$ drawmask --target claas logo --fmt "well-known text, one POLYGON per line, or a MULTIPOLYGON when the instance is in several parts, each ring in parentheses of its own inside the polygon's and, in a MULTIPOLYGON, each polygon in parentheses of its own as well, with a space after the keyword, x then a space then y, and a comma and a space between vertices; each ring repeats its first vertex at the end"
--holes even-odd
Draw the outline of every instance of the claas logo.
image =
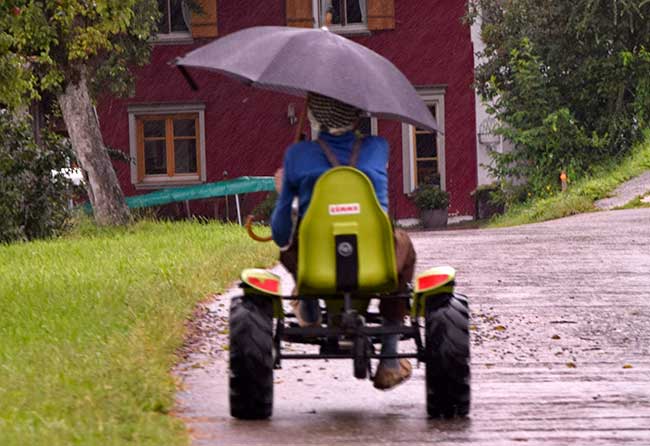
POLYGON ((360 203, 349 203, 347 204, 333 204, 329 205, 329 215, 345 215, 360 214, 360 203))

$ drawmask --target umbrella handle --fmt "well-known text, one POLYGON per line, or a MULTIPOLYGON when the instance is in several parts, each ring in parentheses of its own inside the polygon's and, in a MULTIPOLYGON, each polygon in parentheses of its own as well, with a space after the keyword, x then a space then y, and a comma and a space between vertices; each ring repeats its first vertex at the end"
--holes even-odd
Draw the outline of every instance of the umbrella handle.
POLYGON ((248 215, 246 220, 245 227, 249 236, 254 240, 260 242, 268 242, 272 240, 272 236, 263 237, 256 234, 254 232, 252 228, 252 224, 254 220, 254 216, 252 215, 248 215))
MULTIPOLYGON (((254 215, 248 215, 246 220, 245 227, 249 236, 254 240, 260 242, 267 242, 272 240, 271 236, 264 237, 256 234, 255 233, 252 228, 252 224, 254 220, 254 215)), ((296 132, 294 139, 294 143, 299 142, 306 118, 307 112, 307 107, 306 102, 300 115, 296 132)))

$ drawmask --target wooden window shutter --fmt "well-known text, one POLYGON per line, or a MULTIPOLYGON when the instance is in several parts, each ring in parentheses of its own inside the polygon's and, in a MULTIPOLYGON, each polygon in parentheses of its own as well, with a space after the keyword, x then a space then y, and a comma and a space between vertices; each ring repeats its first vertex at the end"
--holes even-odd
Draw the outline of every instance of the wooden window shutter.
POLYGON ((287 26, 310 28, 313 28, 313 21, 312 0, 286 0, 286 12, 287 26))
POLYGON ((200 6, 204 14, 192 13, 191 26, 192 38, 212 38, 217 37, 218 33, 217 22, 217 0, 195 0, 200 6))
POLYGON ((367 0, 368 12, 368 28, 371 30, 380 30, 395 29, 395 0, 367 0))

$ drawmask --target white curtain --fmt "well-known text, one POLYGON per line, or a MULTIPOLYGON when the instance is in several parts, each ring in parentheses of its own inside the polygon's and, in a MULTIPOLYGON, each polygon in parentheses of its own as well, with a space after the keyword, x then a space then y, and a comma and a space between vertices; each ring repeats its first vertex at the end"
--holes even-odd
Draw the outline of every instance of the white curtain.
POLYGON ((190 31, 191 33, 191 11, 186 1, 182 1, 182 12, 183 20, 189 32, 190 31))
POLYGON ((367 0, 351 0, 354 1, 358 1, 362 15, 362 21, 363 23, 367 23, 367 0))

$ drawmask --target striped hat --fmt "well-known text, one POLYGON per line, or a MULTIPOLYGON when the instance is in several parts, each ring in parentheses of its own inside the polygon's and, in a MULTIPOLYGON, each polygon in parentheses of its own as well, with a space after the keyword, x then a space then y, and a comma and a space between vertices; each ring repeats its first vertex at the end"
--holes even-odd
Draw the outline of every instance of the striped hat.
POLYGON ((315 93, 309 92, 307 99, 307 104, 310 115, 310 120, 315 121, 320 130, 333 134, 340 134, 354 129, 361 114, 361 110, 355 107, 332 98, 315 93))

